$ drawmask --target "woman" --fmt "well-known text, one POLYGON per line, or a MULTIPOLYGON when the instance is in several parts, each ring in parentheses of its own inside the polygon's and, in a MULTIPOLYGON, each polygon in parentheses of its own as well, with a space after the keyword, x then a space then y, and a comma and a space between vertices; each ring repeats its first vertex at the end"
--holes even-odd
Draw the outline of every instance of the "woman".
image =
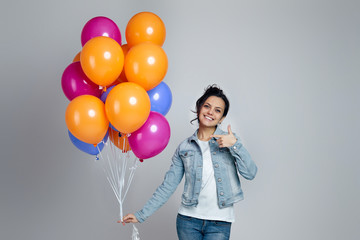
POLYGON ((176 189, 185 174, 185 183, 182 201, 178 214, 176 223, 178 236, 180 240, 214 239, 218 240, 229 239, 231 224, 235 220, 233 204, 243 199, 243 195, 238 174, 239 173, 245 178, 251 180, 256 176, 257 168, 249 154, 228 125, 228 132, 224 132, 218 127, 227 115, 229 108, 229 102, 222 90, 215 85, 206 88, 204 94, 196 101, 196 108, 197 118, 191 121, 198 120, 199 128, 195 133, 179 145, 173 156, 170 168, 166 174, 163 182, 141 210, 133 214, 126 215, 123 220, 126 223, 132 223, 143 222, 166 202, 176 189))

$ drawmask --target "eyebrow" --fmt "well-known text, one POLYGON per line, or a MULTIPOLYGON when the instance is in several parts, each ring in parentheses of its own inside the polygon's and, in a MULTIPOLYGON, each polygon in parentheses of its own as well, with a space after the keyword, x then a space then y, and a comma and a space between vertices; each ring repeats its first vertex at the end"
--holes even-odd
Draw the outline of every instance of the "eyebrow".
MULTIPOLYGON (((215 109, 219 109, 223 110, 223 108, 221 107, 215 107, 215 109)), ((207 104, 211 106, 213 105, 209 104, 211 103, 205 102, 204 105, 207 104)))

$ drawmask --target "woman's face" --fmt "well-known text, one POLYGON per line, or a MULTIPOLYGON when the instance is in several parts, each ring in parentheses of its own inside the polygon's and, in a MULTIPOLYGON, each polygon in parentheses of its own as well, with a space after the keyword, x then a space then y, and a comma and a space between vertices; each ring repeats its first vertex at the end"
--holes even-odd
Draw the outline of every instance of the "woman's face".
POLYGON ((222 121, 224 117, 223 116, 224 111, 225 107, 225 102, 219 97, 213 96, 209 96, 205 101, 203 105, 200 109, 198 118, 199 120, 199 125, 202 127, 216 127, 218 123, 222 121))

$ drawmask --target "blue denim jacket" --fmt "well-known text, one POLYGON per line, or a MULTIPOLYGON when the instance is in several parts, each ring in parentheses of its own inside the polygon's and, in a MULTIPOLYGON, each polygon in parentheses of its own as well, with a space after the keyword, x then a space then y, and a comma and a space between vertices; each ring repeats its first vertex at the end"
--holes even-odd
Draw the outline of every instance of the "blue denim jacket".
MULTIPOLYGON (((185 173, 185 181, 184 190, 182 196, 182 204, 185 206, 196 206, 198 203, 198 197, 200 192, 202 179, 202 167, 203 163, 201 150, 199 145, 196 131, 192 136, 182 142, 176 150, 172 158, 172 163, 164 178, 163 183, 158 187, 153 195, 147 202, 141 210, 135 213, 135 215, 139 222, 143 222, 166 202, 174 192, 185 173)), ((217 191, 219 208, 224 208, 230 206, 234 203, 243 199, 243 194, 239 177, 237 171, 245 178, 251 180, 256 176, 257 169, 248 152, 238 140, 233 146, 229 147, 219 148, 215 138, 212 138, 209 142, 213 165, 217 191)), ((223 131, 218 127, 213 135, 224 135, 229 133, 223 131)))

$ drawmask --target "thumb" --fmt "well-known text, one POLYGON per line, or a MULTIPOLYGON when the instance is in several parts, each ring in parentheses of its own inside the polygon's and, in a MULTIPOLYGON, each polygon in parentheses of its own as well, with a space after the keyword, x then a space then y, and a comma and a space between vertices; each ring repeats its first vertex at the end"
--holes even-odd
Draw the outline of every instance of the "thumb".
POLYGON ((232 134, 231 135, 233 134, 231 129, 231 125, 229 123, 228 128, 228 134, 232 134))

